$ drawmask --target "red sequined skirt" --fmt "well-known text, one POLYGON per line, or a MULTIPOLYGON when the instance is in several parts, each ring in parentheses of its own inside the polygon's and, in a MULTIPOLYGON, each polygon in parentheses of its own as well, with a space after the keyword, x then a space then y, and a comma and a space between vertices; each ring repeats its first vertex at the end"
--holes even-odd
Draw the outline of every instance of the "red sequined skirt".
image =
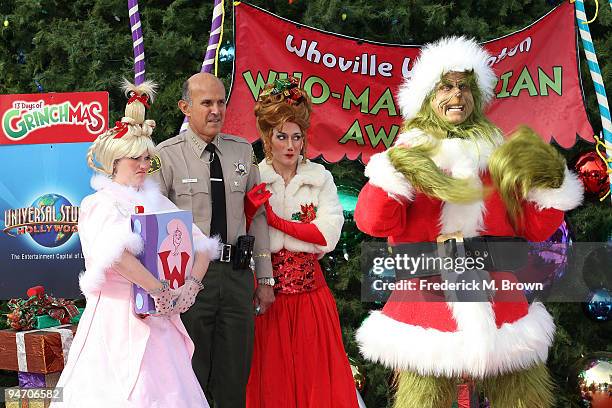
POLYGON ((292 292, 277 292, 275 300, 265 313, 256 317, 253 356, 247 390, 247 408, 359 408, 352 373, 343 344, 340 324, 336 305, 330 290, 324 280, 322 272, 315 255, 311 258, 314 266, 314 274, 303 268, 303 279, 295 266, 300 263, 303 267, 311 263, 286 251, 285 272, 280 274, 275 268, 275 276, 280 278, 292 292), (304 290, 315 286, 315 290, 304 290))

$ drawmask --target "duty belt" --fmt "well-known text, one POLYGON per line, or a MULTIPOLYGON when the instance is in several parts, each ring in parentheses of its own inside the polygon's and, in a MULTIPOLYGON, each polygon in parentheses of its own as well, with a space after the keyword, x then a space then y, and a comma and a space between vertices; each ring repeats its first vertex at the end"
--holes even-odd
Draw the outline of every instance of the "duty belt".
POLYGON ((242 235, 237 238, 236 245, 221 243, 219 251, 219 258, 216 262, 227 263, 231 263, 233 269, 237 270, 246 269, 249 267, 252 256, 255 237, 248 235, 242 235))

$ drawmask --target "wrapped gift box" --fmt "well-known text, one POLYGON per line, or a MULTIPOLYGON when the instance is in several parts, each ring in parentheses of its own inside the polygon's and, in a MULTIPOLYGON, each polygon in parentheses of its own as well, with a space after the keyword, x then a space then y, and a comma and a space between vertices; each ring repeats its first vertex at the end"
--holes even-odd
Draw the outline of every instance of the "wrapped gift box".
POLYGON ((76 325, 66 325, 40 330, 25 331, 5 330, 0 330, 0 369, 44 374, 58 372, 63 369, 72 340, 77 327, 76 325))
MULTIPOLYGON (((157 278, 161 280, 168 280, 172 288, 177 288, 183 285, 186 277, 190 275, 193 263, 192 213, 188 211, 177 210, 172 211, 149 213, 143 213, 132 215, 131 219, 132 231, 142 236, 144 244, 144 250, 138 257, 144 266, 157 278)), ((139 314, 150 314, 155 313, 155 306, 153 300, 144 289, 134 284, 133 289, 134 311, 139 314)))
POLYGON ((19 388, 53 388, 57 385, 61 372, 57 372, 45 374, 40 373, 24 372, 18 372, 19 388))
MULTIPOLYGON (((50 406, 51 400, 47 399, 29 399, 25 398, 20 400, 7 400, 5 403, 6 408, 47 408, 50 406)), ((13 388, 20 388, 18 387, 10 387, 13 388)))
MULTIPOLYGON (((62 324, 59 320, 55 319, 48 315, 41 315, 36 317, 35 328, 39 329, 43 329, 58 326, 62 324)), ((78 324, 81 316, 85 308, 78 308, 79 314, 70 319, 70 324, 78 324)))

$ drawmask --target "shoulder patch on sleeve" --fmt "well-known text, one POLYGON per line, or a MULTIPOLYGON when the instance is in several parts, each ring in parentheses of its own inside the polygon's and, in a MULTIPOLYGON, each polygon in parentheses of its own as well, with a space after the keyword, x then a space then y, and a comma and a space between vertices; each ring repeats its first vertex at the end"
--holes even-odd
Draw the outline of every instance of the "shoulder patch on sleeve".
POLYGON ((161 160, 158 154, 149 159, 151 160, 151 166, 147 173, 149 175, 153 174, 157 172, 161 169, 161 160))

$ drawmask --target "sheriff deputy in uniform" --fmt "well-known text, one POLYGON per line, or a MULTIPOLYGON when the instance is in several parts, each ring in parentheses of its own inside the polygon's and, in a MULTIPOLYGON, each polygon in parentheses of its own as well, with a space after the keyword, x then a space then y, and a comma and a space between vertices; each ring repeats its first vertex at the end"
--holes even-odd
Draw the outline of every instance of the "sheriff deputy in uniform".
POLYGON ((204 289, 198 294, 195 304, 181 317, 195 346, 192 362, 195 373, 212 406, 220 408, 243 408, 245 404, 245 391, 250 369, 254 331, 254 313, 264 313, 274 300, 272 269, 269 248, 269 234, 263 206, 252 220, 248 233, 255 237, 253 253, 258 283, 255 291, 253 275, 248 267, 235 268, 236 262, 248 265, 248 260, 235 258, 242 256, 242 251, 236 251, 236 244, 240 244, 238 237, 247 234, 244 206, 245 193, 261 182, 251 144, 241 138, 220 133, 224 120, 226 108, 225 90, 221 81, 211 74, 199 73, 189 78, 183 86, 183 94, 178 106, 189 119, 189 126, 186 131, 159 144, 158 170, 152 175, 159 181, 161 192, 182 209, 192 211, 195 223, 207 236, 219 235, 224 244, 219 261, 211 263, 203 281, 204 289))

